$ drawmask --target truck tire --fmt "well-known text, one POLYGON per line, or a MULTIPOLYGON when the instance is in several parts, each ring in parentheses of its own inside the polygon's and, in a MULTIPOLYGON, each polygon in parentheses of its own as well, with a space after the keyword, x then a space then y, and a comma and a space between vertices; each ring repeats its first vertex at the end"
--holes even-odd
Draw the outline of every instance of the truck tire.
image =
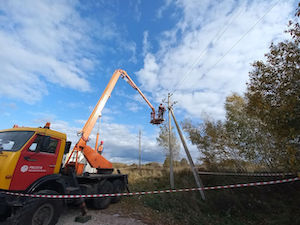
POLYGON ((0 224, 2 224, 1 222, 5 221, 9 216, 10 216, 11 212, 10 208, 7 206, 2 206, 4 207, 0 207, 0 214, 1 212, 0 217, 0 224))
MULTIPOLYGON (((15 225, 55 225, 59 219, 63 206, 62 200, 55 199, 39 198, 32 198, 27 201, 25 205, 16 211, 17 212, 8 219, 8 224, 15 225)), ((58 194, 57 192, 48 190, 44 190, 36 193, 41 195, 48 194, 54 194, 54 195, 58 194)))
MULTIPOLYGON (((92 202, 92 206, 96 209, 104 209, 108 207, 111 201, 111 197, 101 197, 99 198, 93 198, 92 202)), ((98 195, 99 194, 109 194, 113 192, 113 184, 109 181, 107 180, 102 183, 99 183, 97 186, 98 195)))
MULTIPOLYGON (((114 180, 112 183, 113 185, 113 191, 114 189, 113 193, 121 193, 125 190, 125 186, 124 184, 121 180, 117 179, 118 180, 114 180)), ((116 196, 111 198, 111 203, 116 203, 120 201, 121 200, 121 196, 116 196)))

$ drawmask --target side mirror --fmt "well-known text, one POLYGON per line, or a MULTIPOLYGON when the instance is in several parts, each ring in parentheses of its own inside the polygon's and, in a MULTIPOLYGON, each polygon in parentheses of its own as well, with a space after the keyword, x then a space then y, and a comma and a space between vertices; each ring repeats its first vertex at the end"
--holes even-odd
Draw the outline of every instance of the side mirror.
POLYGON ((65 147, 64 154, 68 154, 71 146, 71 141, 66 141, 65 147))
POLYGON ((50 142, 51 137, 49 136, 40 136, 39 138, 39 142, 37 150, 36 148, 36 153, 40 152, 42 148, 43 149, 48 149, 50 142))

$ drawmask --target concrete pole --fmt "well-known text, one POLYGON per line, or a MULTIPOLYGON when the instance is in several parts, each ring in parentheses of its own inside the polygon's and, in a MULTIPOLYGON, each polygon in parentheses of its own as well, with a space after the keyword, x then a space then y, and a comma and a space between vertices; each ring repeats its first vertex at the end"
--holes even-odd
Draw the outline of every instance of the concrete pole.
POLYGON ((170 161, 170 183, 171 189, 175 189, 174 180, 173 163, 173 152, 171 144, 171 131, 172 133, 171 126, 171 113, 170 108, 171 110, 171 104, 170 99, 171 95, 172 94, 168 93, 168 114, 169 130, 169 141, 168 139, 169 145, 170 161))
POLYGON ((141 130, 139 130, 139 168, 141 171, 141 130))
MULTIPOLYGON (((171 107, 169 110, 169 112, 170 110, 174 121, 179 135, 185 151, 188 159, 189 161, 190 166, 194 176, 194 178, 198 187, 200 188, 204 188, 204 187, 200 178, 197 170, 195 166, 189 151, 183 135, 175 117, 174 113, 171 107)), ((203 200, 205 200, 204 190, 200 190, 200 193, 203 200)))

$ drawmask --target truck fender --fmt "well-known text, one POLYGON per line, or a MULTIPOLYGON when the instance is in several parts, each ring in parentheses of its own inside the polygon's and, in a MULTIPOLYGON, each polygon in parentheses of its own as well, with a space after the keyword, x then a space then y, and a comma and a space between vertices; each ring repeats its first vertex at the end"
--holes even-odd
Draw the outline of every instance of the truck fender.
POLYGON ((51 190, 55 191, 60 194, 64 194, 66 189, 66 186, 64 181, 61 175, 59 174, 52 174, 43 177, 37 180, 32 184, 30 186, 26 191, 26 193, 33 193, 42 190, 51 190))

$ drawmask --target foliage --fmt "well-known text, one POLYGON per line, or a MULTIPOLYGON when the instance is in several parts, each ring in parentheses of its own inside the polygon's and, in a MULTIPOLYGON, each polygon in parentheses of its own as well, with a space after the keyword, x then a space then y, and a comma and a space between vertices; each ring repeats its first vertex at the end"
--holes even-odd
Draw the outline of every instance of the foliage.
MULTIPOLYGON (((169 168, 170 166, 170 156, 168 156, 170 155, 166 156, 165 161, 164 159, 163 167, 165 168, 169 168)), ((173 161, 173 167, 174 165, 174 159, 173 161)))
MULTIPOLYGON (((173 161, 173 167, 187 168, 189 166, 188 161, 184 158, 183 157, 180 161, 174 160, 173 161)), ((163 166, 165 168, 169 168, 170 166, 170 157, 168 156, 167 155, 164 161, 163 166)))
MULTIPOLYGON (((251 117, 261 120, 267 130, 275 140, 274 144, 278 154, 279 160, 281 165, 286 165, 291 168, 295 168, 300 162, 299 154, 300 130, 300 48, 299 44, 300 36, 300 29, 299 24, 290 22, 290 28, 287 32, 291 33, 292 39, 276 44, 271 43, 270 52, 265 55, 267 62, 257 61, 253 63, 253 70, 249 73, 250 77, 250 81, 248 84, 248 89, 246 94, 247 102, 247 111, 251 117)), ((299 9, 297 15, 300 16, 299 9)))
POLYGON ((156 162, 151 162, 146 164, 145 163, 145 167, 156 168, 161 168, 161 164, 156 162))
POLYGON ((190 141, 197 146, 197 148, 201 151, 202 155, 201 159, 207 168, 214 169, 213 166, 218 162, 224 158, 228 158, 228 153, 226 150, 224 140, 226 140, 225 136, 224 128, 225 128, 222 122, 220 121, 215 122, 206 120, 202 124, 198 125, 193 125, 191 121, 185 121, 183 124, 183 129, 188 132, 190 141))
POLYGON ((243 159, 249 162, 254 163, 258 163, 263 165, 269 168, 274 168, 278 165, 277 161, 277 153, 278 149, 276 149, 274 143, 275 141, 273 136, 267 131, 266 127, 261 120, 254 117, 248 115, 247 110, 247 103, 244 97, 234 94, 227 97, 225 105, 226 113, 226 118, 225 125, 226 130, 228 147, 235 150, 236 154, 243 159))
MULTIPOLYGON (((227 165, 232 164, 232 167, 242 170, 246 162, 253 164, 258 164, 276 170, 276 169, 296 170, 300 168, 300 57, 300 28, 299 23, 290 22, 288 31, 291 35, 292 39, 275 44, 271 43, 270 52, 266 54, 266 62, 260 61, 253 62, 253 70, 249 73, 250 79, 245 97, 234 94, 226 98, 225 108, 226 110, 226 121, 213 121, 205 120, 202 124, 198 125, 194 124, 190 121, 185 121, 184 126, 185 131, 187 132, 192 143, 197 145, 203 156, 202 160, 207 168, 213 169, 218 165, 227 165)), ((300 3, 295 16, 300 16, 300 3)))
MULTIPOLYGON (((165 124, 164 124, 160 126, 160 130, 159 135, 156 139, 159 146, 161 146, 164 150, 166 157, 169 157, 169 129, 167 125, 165 124)), ((171 127, 171 140, 170 142, 174 160, 178 159, 179 155, 180 148, 180 144, 178 140, 174 131, 173 127, 171 127)))
POLYGON ((185 158, 182 158, 179 163, 180 166, 183 167, 187 167, 189 165, 188 162, 185 158))

